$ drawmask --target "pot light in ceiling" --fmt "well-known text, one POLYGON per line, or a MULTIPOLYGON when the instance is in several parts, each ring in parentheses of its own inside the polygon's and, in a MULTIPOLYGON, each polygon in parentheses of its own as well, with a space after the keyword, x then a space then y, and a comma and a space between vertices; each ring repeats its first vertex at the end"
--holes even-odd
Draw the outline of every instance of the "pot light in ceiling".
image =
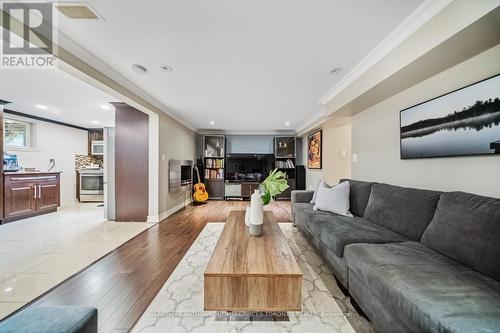
POLYGON ((133 64, 132 66, 132 70, 138 74, 142 75, 146 73, 147 71, 147 70, 144 66, 137 64, 133 64))
POLYGON ((334 74, 340 73, 342 70, 342 68, 340 67, 336 67, 332 69, 329 72, 329 74, 333 75, 334 74))
POLYGON ((210 125, 213 126, 215 125, 215 122, 214 121, 210 121, 210 125))
POLYGON ((44 105, 39 104, 34 106, 37 107, 39 109, 44 110, 48 110, 48 107, 44 105))
POLYGON ((103 104, 99 106, 101 107, 101 108, 105 110, 111 110, 111 106, 107 104, 103 104))
POLYGON ((169 65, 162 65, 161 68, 161 70, 168 72, 173 72, 173 67, 169 65))
POLYGON ((290 121, 286 121, 285 124, 287 127, 290 126, 290 121))
POLYGON ((96 120, 95 120, 91 122, 92 124, 96 125, 100 124, 100 122, 96 120))

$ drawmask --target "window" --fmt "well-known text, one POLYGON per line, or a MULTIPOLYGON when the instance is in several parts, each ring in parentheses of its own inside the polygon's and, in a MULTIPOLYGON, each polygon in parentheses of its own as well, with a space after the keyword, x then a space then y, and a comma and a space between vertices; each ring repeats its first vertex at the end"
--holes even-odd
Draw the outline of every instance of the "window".
POLYGON ((5 119, 4 124, 5 146, 9 147, 22 148, 30 148, 30 138, 31 124, 26 122, 10 119, 5 119))

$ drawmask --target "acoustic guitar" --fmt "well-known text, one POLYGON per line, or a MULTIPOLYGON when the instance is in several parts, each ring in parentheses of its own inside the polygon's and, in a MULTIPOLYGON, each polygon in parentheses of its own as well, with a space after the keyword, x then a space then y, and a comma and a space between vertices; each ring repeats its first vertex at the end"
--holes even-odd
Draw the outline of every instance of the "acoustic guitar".
POLYGON ((194 188, 193 200, 196 202, 201 203, 207 201, 209 196, 206 190, 205 184, 201 183, 200 178, 199 171, 197 166, 193 166, 196 170, 198 182, 193 186, 194 188))

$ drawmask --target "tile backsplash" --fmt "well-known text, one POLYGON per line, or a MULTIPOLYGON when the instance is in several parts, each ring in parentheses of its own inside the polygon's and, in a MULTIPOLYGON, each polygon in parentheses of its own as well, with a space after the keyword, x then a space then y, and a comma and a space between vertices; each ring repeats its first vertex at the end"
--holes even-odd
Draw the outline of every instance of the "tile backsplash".
POLYGON ((103 165, 103 156, 85 155, 77 155, 79 154, 75 155, 75 169, 77 170, 84 169, 90 167, 91 164, 98 164, 102 169, 103 165))

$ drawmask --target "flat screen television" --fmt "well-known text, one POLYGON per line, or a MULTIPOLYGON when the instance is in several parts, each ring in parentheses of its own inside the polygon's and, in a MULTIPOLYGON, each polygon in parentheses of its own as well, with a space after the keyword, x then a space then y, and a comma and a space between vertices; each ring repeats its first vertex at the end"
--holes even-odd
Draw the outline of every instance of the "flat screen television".
POLYGON ((402 159, 479 155, 491 155, 500 154, 500 74, 405 109, 400 112, 400 153, 402 159))
POLYGON ((264 180, 273 167, 273 154, 228 154, 226 158, 226 180, 233 181, 253 181, 260 182, 264 180))

